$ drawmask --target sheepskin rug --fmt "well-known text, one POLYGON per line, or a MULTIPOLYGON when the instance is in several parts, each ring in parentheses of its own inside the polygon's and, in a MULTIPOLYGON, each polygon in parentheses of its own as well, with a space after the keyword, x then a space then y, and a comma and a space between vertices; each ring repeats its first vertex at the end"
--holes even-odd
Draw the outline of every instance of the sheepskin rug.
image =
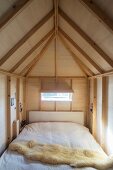
POLYGON ((106 170, 111 167, 113 167, 113 157, 109 157, 105 154, 89 150, 78 149, 74 149, 69 147, 64 146, 55 144, 41 144, 35 141, 22 142, 20 141, 18 142, 14 142, 9 145, 9 149, 12 151, 15 151, 23 155, 30 160, 39 161, 43 163, 52 164, 56 165, 57 164, 67 164, 73 167, 79 168, 82 167, 92 167, 101 170, 106 170))

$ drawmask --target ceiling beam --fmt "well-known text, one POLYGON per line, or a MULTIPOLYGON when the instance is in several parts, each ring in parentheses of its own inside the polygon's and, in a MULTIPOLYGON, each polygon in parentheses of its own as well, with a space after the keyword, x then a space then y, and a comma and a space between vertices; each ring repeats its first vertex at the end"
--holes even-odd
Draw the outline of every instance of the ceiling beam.
POLYGON ((59 0, 53 0, 54 6, 54 15, 55 13, 54 17, 54 21, 55 33, 55 38, 58 34, 58 6, 59 0))
POLYGON ((9 10, 5 12, 5 15, 4 13, 0 20, 0 29, 1 29, 10 21, 21 11, 19 10, 22 10, 27 4, 28 6, 31 1, 32 3, 32 0, 19 0, 17 1, 11 6, 9 10))
POLYGON ((6 54, 6 55, 3 56, 0 60, 0 66, 4 64, 9 57, 21 46, 33 35, 36 31, 50 19, 54 14, 53 8, 44 18, 43 16, 43 19, 36 24, 22 39, 21 38, 19 42, 16 42, 18 43, 14 45, 14 47, 9 50, 6 54))
POLYGON ((11 73, 15 71, 28 57, 40 46, 44 43, 45 39, 46 41, 54 31, 54 29, 53 29, 47 33, 37 44, 32 47, 32 49, 31 49, 26 53, 24 57, 23 57, 18 61, 16 65, 13 66, 9 72, 11 72, 11 73))
POLYGON ((18 74, 8 72, 7 70, 1 69, 0 68, 0 73, 4 74, 5 75, 14 77, 19 78, 26 78, 18 74))
MULTIPOLYGON (((85 78, 86 80, 86 77, 84 76, 57 76, 57 79, 84 79, 85 78)), ((56 76, 29 76, 26 78, 34 78, 34 79, 36 78, 40 79, 44 79, 49 78, 56 79, 56 76)))
POLYGON ((84 50, 79 47, 67 34, 60 28, 59 27, 59 32, 72 44, 75 48, 76 49, 82 54, 85 59, 89 61, 89 62, 95 69, 99 71, 99 73, 103 73, 104 71, 91 59, 84 50))
POLYGON ((74 54, 70 47, 66 42, 60 33, 59 32, 59 36, 62 42, 73 58, 74 60, 79 66, 84 73, 89 76, 93 76, 94 75, 92 71, 81 61, 77 55, 75 55, 75 52, 74 54))
POLYGON ((59 8, 59 13, 62 18, 77 32, 81 35, 81 37, 85 39, 88 44, 95 50, 96 50, 96 52, 109 64, 112 68, 113 66, 113 60, 99 47, 86 33, 74 22, 72 21, 74 20, 70 20, 72 19, 68 17, 66 13, 59 8))
POLYGON ((106 15, 104 11, 97 6, 93 0, 80 0, 81 3, 95 16, 99 21, 100 22, 113 34, 113 21, 106 15))
POLYGON ((42 56, 45 52, 49 46, 54 37, 54 34, 52 34, 52 35, 46 43, 39 54, 24 68, 21 72, 20 74, 22 75, 23 73, 26 77, 29 73, 37 63, 41 58, 42 56))
POLYGON ((89 77, 89 79, 93 79, 103 77, 113 75, 113 70, 109 70, 111 71, 108 71, 102 74, 99 74, 89 77))
POLYGON ((55 15, 54 16, 54 21, 55 35, 54 48, 55 49, 54 58, 54 62, 55 68, 54 66, 55 70, 54 68, 55 72, 56 73, 54 73, 56 77, 57 75, 57 60, 56 62, 57 58, 57 44, 58 30, 58 8, 59 0, 53 0, 54 7, 54 11, 55 15))

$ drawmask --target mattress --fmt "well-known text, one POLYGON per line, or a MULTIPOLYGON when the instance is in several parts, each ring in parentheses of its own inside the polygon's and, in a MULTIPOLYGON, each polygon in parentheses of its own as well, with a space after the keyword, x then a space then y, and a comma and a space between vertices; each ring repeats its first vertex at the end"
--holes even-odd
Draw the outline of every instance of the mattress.
MULTIPOLYGON (((35 140, 41 143, 54 144, 59 144, 64 145, 68 147, 78 148, 89 149, 96 151, 104 152, 103 151, 102 149, 92 136, 87 128, 79 124, 73 123, 53 122, 46 122, 44 123, 34 123, 27 125, 19 135, 14 141, 18 141, 23 140, 21 141, 35 140)), ((0 170, 71 170, 75 169, 78 170, 78 168, 73 168, 67 165, 50 165, 44 164, 40 162, 36 162, 34 161, 28 160, 23 156, 14 152, 7 150, 5 152, 0 159, 0 170)), ((79 168, 79 170, 94 170, 94 168, 79 168)))

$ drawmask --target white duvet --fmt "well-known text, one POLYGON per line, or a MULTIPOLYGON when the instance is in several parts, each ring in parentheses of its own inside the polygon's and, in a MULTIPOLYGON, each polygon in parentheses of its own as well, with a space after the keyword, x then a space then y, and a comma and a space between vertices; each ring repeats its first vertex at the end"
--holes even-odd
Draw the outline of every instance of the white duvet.
MULTIPOLYGON (((104 152, 94 139, 92 135, 90 134, 89 130, 81 125, 75 123, 71 123, 51 122, 46 122, 44 123, 34 123, 27 125, 15 140, 17 141, 24 140, 24 141, 31 140, 36 140, 40 142, 40 143, 57 144, 61 144, 70 147, 87 149, 104 152)), ((7 150, 0 159, 0 170, 72 170, 76 168, 72 168, 70 166, 66 165, 52 165, 42 164, 41 162, 37 162, 28 160, 23 156, 16 153, 17 152, 12 152, 7 150)), ((78 170, 94 170, 94 168, 77 168, 75 169, 78 170)))

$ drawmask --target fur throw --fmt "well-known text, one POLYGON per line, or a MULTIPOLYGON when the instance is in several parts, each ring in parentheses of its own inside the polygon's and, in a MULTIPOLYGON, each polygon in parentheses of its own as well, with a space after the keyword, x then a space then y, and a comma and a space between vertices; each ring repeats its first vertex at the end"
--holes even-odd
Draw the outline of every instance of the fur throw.
POLYGON ((93 151, 89 150, 78 149, 74 149, 69 147, 64 146, 55 144, 41 144, 37 142, 33 141, 30 141, 26 142, 18 142, 12 143, 9 145, 9 149, 13 151, 17 151, 19 153, 23 155, 27 158, 31 160, 38 161, 49 164, 55 164, 53 165, 60 164, 67 164, 73 167, 92 167, 101 170, 106 170, 111 167, 113 167, 113 157, 108 157, 106 154, 93 151))

